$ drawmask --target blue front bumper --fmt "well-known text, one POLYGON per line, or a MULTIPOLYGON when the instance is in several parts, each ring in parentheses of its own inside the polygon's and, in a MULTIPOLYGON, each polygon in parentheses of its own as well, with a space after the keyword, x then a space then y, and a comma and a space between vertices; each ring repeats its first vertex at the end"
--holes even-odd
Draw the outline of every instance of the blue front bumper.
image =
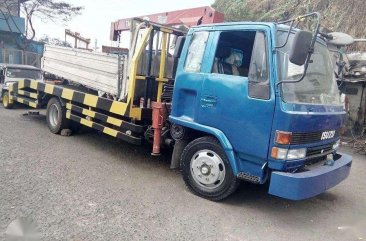
POLYGON ((342 153, 337 153, 341 157, 335 161, 333 166, 325 165, 319 165, 311 167, 309 171, 298 173, 293 173, 274 171, 271 176, 270 182, 269 193, 273 195, 293 200, 300 200, 313 197, 333 187, 349 176, 352 162, 352 157, 342 153))

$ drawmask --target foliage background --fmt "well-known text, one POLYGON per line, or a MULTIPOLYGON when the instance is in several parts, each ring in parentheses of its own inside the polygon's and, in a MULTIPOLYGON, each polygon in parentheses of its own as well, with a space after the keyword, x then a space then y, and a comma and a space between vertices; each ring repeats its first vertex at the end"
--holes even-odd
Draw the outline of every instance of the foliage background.
MULTIPOLYGON (((366 38, 366 0, 278 0, 216 0, 213 5, 215 9, 225 14, 225 21, 277 21, 287 19, 311 12, 317 11, 321 13, 323 18, 320 25, 329 29, 333 32, 344 32, 349 34, 355 38, 366 38)), ((354 45, 353 48, 366 50, 366 43, 354 45)))

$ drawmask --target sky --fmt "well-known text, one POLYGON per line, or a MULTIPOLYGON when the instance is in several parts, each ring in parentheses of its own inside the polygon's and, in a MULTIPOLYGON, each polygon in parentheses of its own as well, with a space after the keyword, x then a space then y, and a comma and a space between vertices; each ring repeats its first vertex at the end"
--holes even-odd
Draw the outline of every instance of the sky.
MULTIPOLYGON (((54 38, 64 39, 64 29, 67 28, 74 32, 79 32, 84 37, 91 39, 91 47, 94 47, 95 39, 97 39, 99 48, 102 45, 111 45, 111 41, 109 39, 110 27, 110 23, 119 19, 144 15, 175 10, 198 7, 205 6, 210 6, 215 0, 132 0, 64 0, 74 5, 82 6, 85 8, 80 16, 74 18, 65 24, 60 23, 56 24, 50 21, 46 23, 43 22, 39 19, 34 19, 34 26, 36 30, 36 38, 40 38, 44 35, 54 38)), ((70 36, 67 41, 73 44, 73 40, 70 36)))

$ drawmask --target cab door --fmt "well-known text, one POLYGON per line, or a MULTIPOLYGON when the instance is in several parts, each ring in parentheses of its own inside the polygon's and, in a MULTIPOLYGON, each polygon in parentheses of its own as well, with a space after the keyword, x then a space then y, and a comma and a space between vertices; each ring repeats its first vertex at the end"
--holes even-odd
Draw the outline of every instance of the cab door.
POLYGON ((206 28, 191 32, 187 35, 186 44, 182 51, 181 61, 179 62, 174 87, 174 91, 171 116, 172 116, 193 122, 197 122, 199 111, 202 87, 204 81, 207 77, 208 73, 203 71, 206 65, 206 60, 210 52, 210 46, 215 33, 206 28))
POLYGON ((261 166, 267 159, 268 148, 271 131, 275 102, 275 97, 270 77, 271 66, 269 32, 267 29, 241 29, 233 31, 220 31, 216 32, 213 41, 208 59, 212 64, 205 71, 210 74, 206 75, 203 83, 199 109, 199 123, 217 128, 224 132, 231 143, 235 151, 241 159, 254 163, 261 166), (233 52, 242 52, 242 57, 241 64, 239 58, 235 57, 233 62, 231 55, 226 58, 222 58, 222 54, 218 57, 218 51, 225 47, 231 48, 233 52), (230 69, 230 65, 233 69, 232 73, 223 71, 217 71, 217 69, 230 69), (218 61, 225 64, 225 68, 214 66, 218 61))

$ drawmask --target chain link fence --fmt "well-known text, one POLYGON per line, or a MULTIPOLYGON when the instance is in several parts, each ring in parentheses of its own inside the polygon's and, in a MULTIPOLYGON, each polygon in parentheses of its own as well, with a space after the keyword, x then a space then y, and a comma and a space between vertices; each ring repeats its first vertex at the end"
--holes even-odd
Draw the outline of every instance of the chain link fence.
POLYGON ((41 66, 41 58, 42 56, 36 53, 21 50, 0 48, 0 63, 16 64, 31 65, 40 68, 41 66))

